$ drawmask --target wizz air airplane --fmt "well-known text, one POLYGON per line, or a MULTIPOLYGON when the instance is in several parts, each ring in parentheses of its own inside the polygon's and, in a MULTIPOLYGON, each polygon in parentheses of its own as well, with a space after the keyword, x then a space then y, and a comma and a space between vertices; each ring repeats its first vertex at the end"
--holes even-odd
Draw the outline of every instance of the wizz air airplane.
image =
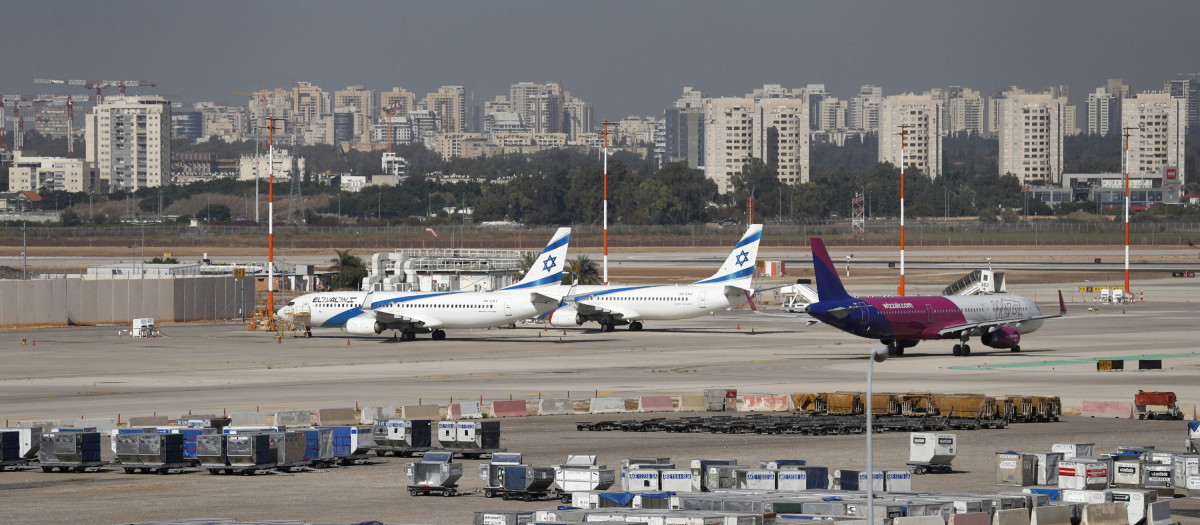
POLYGON ((1021 334, 1031 333, 1041 327, 1044 319, 1062 317, 1066 312, 1061 292, 1059 296, 1060 311, 1056 314, 1043 314, 1035 303, 1026 297, 1009 294, 974 296, 929 296, 853 297, 847 293, 821 239, 812 237, 811 242, 818 296, 819 300, 807 306, 806 313, 823 322, 842 330, 862 337, 879 340, 888 346, 889 355, 902 356, 905 348, 913 347, 923 340, 958 339, 952 350, 955 356, 970 356, 969 338, 978 336, 981 343, 990 347, 1020 352, 1021 334))
POLYGON ((631 331, 640 331, 645 320, 677 320, 695 317, 743 303, 753 291, 751 285, 763 225, 755 224, 750 226, 728 256, 718 271, 709 278, 686 285, 661 285, 617 287, 611 286, 576 286, 566 300, 566 304, 551 313, 547 322, 556 327, 574 327, 590 321, 599 322, 602 331, 608 332, 614 330, 615 326, 628 324, 631 331))
POLYGON ((560 304, 563 296, 561 282, 570 236, 571 228, 559 228, 523 278, 517 283, 497 291, 485 292, 319 292, 298 297, 279 309, 279 316, 301 318, 308 313, 307 328, 340 328, 351 334, 369 336, 393 329, 401 341, 413 341, 418 333, 430 333, 433 340, 443 340, 446 336, 445 329, 485 328, 503 325, 544 314, 560 304))

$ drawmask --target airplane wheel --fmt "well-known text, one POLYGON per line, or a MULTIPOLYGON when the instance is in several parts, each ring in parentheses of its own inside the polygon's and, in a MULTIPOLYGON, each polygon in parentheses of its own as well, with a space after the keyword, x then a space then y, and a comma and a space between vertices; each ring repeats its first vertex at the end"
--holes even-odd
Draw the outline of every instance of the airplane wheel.
POLYGON ((629 328, 630 331, 641 331, 643 327, 642 323, 638 321, 633 321, 635 322, 630 323, 629 328))
POLYGON ((964 344, 963 346, 962 344, 962 356, 969 356, 971 351, 969 345, 964 344))
POLYGON ((887 343, 888 355, 890 357, 894 357, 899 355, 900 350, 898 345, 894 341, 887 343))
POLYGON ((956 343, 953 347, 953 355, 956 356, 961 356, 962 354, 962 345, 956 343))
POLYGON ((906 349, 902 346, 898 346, 896 350, 896 357, 900 357, 904 356, 905 350, 906 349))
POLYGON ((611 332, 615 329, 615 325, 611 323, 603 323, 601 326, 601 331, 604 332, 611 332))
POLYGON ((402 332, 401 341, 411 341, 415 340, 416 336, 415 332, 408 331, 404 331, 406 332, 402 332))
MULTIPOLYGON (((436 330, 432 332, 431 336, 433 340, 444 340, 446 337, 446 333, 442 330, 436 330)), ((415 338, 415 333, 414 336, 415 338)))
POLYGON ((1021 348, 1018 344, 1010 349, 1010 351, 1014 353, 1018 353, 1021 352, 1021 348))

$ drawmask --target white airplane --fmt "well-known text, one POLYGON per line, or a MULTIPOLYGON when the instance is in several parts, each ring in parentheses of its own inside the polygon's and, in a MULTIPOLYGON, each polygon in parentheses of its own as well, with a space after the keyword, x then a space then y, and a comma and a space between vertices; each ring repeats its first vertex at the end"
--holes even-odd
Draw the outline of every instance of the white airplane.
POLYGON ((727 309, 747 301, 748 295, 754 293, 751 285, 763 225, 753 223, 748 229, 716 273, 709 278, 686 285, 661 285, 620 287, 604 286, 576 286, 564 305, 551 313, 547 322, 556 327, 575 327, 589 321, 598 322, 604 332, 613 331, 616 325, 628 324, 631 331, 642 330, 644 320, 677 320, 695 317, 719 310, 727 309))
POLYGON ((299 296, 278 310, 280 317, 309 316, 307 328, 340 328, 353 335, 376 335, 388 330, 395 330, 402 341, 413 341, 418 333, 430 333, 433 340, 446 339, 445 329, 485 328, 504 325, 546 313, 560 304, 563 297, 561 282, 571 228, 560 228, 522 279, 514 285, 493 292, 322 292, 299 296))

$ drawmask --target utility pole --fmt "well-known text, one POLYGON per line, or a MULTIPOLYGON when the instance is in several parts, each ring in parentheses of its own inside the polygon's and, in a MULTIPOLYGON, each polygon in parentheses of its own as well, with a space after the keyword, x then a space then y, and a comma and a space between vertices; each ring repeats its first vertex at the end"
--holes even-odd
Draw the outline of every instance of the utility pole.
POLYGON ((27 280, 27 246, 26 235, 27 229, 26 224, 24 221, 21 228, 23 241, 23 249, 22 253, 23 263, 23 280, 27 280))
POLYGON ((1124 288, 1124 296, 1128 298, 1130 291, 1130 244, 1129 240, 1130 236, 1130 192, 1129 175, 1130 171, 1129 146, 1130 131, 1136 129, 1140 129, 1141 125, 1137 127, 1124 127, 1125 149, 1124 159, 1125 163, 1123 187, 1124 187, 1124 288))
POLYGON ((277 121, 281 121, 286 119, 278 118, 268 117, 268 125, 261 127, 269 130, 269 176, 268 227, 268 299, 269 303, 268 307, 272 317, 274 313, 274 290, 273 281, 274 277, 273 256, 273 175, 274 168, 273 161, 273 133, 277 128, 273 125, 277 121))
POLYGON ((610 133, 607 128, 611 123, 606 120, 603 124, 604 128, 602 135, 604 136, 603 163, 603 280, 603 284, 607 286, 609 282, 608 275, 608 233, 607 222, 608 200, 608 173, 607 169, 608 151, 608 137, 610 133))

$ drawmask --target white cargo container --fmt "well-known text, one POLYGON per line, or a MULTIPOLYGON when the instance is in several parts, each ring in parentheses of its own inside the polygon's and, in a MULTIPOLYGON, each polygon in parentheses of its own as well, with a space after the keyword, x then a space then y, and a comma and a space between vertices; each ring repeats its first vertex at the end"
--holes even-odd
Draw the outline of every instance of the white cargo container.
POLYGON ((1114 456, 1112 478, 1113 485, 1126 488, 1142 488, 1144 481, 1144 471, 1143 464, 1139 456, 1114 456))
POLYGON ((650 469, 635 468, 622 470, 622 489, 626 491, 654 491, 661 490, 661 471, 658 469, 650 469))
POLYGON ((1094 443, 1056 443, 1051 446, 1051 451, 1056 452, 1063 452, 1063 460, 1072 460, 1076 458, 1093 457, 1095 453, 1095 447, 1094 443))
POLYGON ((565 492, 592 491, 606 490, 615 483, 615 473, 612 469, 584 468, 564 468, 556 469, 555 480, 561 490, 565 492))
POLYGON ((931 465, 949 465, 957 454, 957 439, 956 434, 926 433, 910 433, 910 463, 927 463, 931 465))
POLYGON ((1058 487, 1062 489, 1077 490, 1101 490, 1107 488, 1109 477, 1109 468, 1106 462, 1095 460, 1071 460, 1059 462, 1059 480, 1058 487))
POLYGON ((1200 455, 1188 454, 1176 454, 1173 458, 1173 480, 1176 489, 1186 489, 1187 481, 1188 476, 1200 475, 1200 455))
POLYGON ((834 477, 835 490, 858 491, 865 491, 867 487, 867 483, 872 483, 873 490, 879 491, 883 491, 885 486, 885 475, 883 470, 874 470, 874 477, 864 470, 839 469, 835 470, 834 477))
POLYGON ((782 491, 804 491, 809 489, 807 478, 807 471, 796 469, 785 469, 777 472, 776 479, 776 489, 782 491))
POLYGON ((1144 489, 1154 490, 1161 498, 1170 498, 1174 496, 1176 485, 1174 479, 1174 466, 1161 464, 1146 464, 1143 468, 1144 472, 1143 485, 1144 489))
POLYGON ((775 490, 777 470, 765 469, 740 469, 736 471, 736 488, 741 489, 764 490, 775 490))
POLYGON ((744 468, 736 465, 715 465, 709 467, 706 477, 706 485, 708 490, 725 489, 734 488, 736 485, 736 480, 735 471, 740 468, 744 468))
POLYGON ((663 469, 660 475, 660 486, 662 491, 673 492, 692 492, 694 486, 693 481, 693 475, 691 469, 663 469))
POLYGON ((690 463, 690 468, 693 475, 693 492, 706 492, 710 490, 707 483, 708 469, 712 466, 726 466, 737 465, 737 461, 729 459, 693 459, 690 463))
POLYGON ((996 453, 997 485, 1022 486, 1030 486, 1036 483, 1037 456, 1030 454, 1003 453, 996 453))
POLYGON ((1185 483, 1185 487, 1188 497, 1195 498, 1200 497, 1200 475, 1188 475, 1185 483))
POLYGON ((458 446, 458 436, 457 425, 455 421, 439 421, 437 425, 437 439, 441 446, 455 448, 458 446))
POLYGON ((1072 503, 1098 504, 1105 503, 1110 503, 1114 500, 1111 492, 1106 490, 1081 490, 1065 489, 1060 492, 1062 501, 1072 503))
POLYGON ((19 450, 20 457, 24 459, 37 459, 41 444, 42 430, 41 426, 40 427, 26 428, 9 429, 18 432, 19 450))
POLYGON ((889 492, 912 492, 912 487, 911 481, 912 475, 911 471, 904 470, 887 470, 885 473, 885 490, 889 492))
POLYGON ((1157 501, 1157 492, 1153 490, 1124 488, 1110 489, 1112 503, 1122 503, 1126 506, 1129 523, 1138 523, 1147 515, 1149 505, 1157 501))
POLYGON ((1035 452, 1031 454, 1037 458, 1036 473, 1036 479, 1035 483, 1038 485, 1057 485, 1058 481, 1058 464, 1063 458, 1063 453, 1059 452, 1035 452))

